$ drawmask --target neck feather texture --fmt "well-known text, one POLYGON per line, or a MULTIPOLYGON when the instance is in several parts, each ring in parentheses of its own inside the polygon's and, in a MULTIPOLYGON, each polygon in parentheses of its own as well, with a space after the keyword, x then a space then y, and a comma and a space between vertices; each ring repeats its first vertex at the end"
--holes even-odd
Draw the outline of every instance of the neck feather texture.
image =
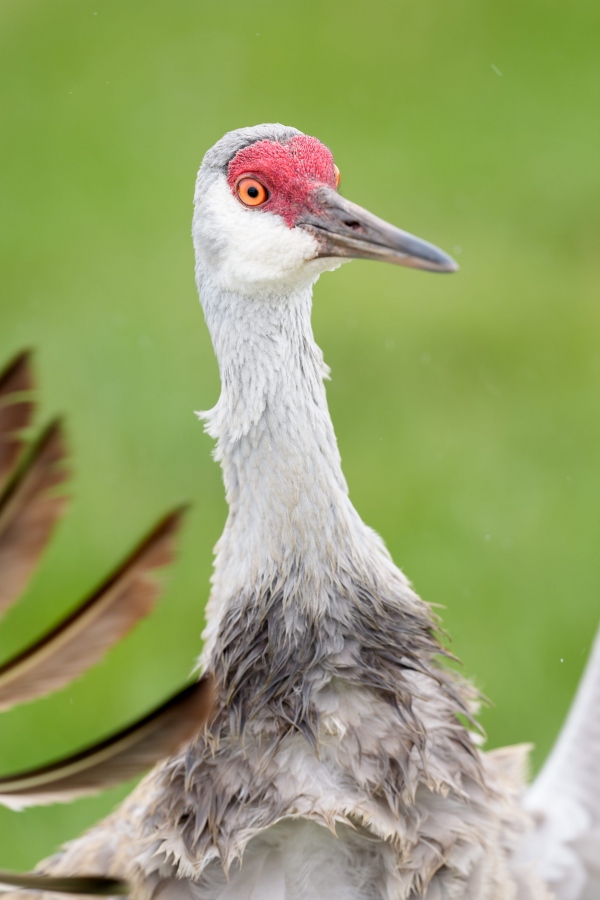
POLYGON ((314 340, 311 324, 312 286, 288 293, 251 298, 213 288, 210 282, 200 284, 205 314, 220 368, 222 391, 216 407, 203 415, 208 433, 217 440, 216 457, 222 465, 229 514, 226 526, 218 545, 209 614, 208 645, 220 618, 222 604, 237 594, 277 589, 297 604, 322 608, 332 582, 353 570, 363 571, 370 582, 385 577, 406 591, 406 581, 390 559, 380 538, 363 523, 350 502, 327 404, 323 380, 329 375, 321 352, 314 340))

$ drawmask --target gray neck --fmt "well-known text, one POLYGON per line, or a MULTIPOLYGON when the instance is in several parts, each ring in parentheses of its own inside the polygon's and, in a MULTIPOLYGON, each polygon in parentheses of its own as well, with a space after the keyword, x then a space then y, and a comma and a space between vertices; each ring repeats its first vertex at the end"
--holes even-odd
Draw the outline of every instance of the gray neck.
POLYGON ((225 530, 218 544, 212 593, 208 605, 204 665, 213 666, 230 694, 240 730, 245 717, 252 719, 266 704, 285 730, 291 722, 303 722, 317 740, 310 704, 318 685, 333 668, 351 682, 375 685, 406 703, 406 692, 411 690, 402 669, 424 672, 439 649, 429 613, 390 558, 380 538, 362 522, 350 502, 322 383, 328 372, 310 329, 311 288, 259 298, 215 291, 201 283, 202 301, 221 370, 222 392, 216 407, 206 415, 208 432, 216 439, 230 510, 225 530), (277 683, 277 697, 271 705, 263 688, 277 683), (286 688, 277 680, 284 672, 286 688))
POLYGON ((362 557, 366 530, 350 502, 322 381, 329 373, 312 334, 311 321, 312 287, 306 287, 282 296, 247 297, 215 290, 207 281, 200 284, 203 306, 220 368, 223 391, 215 408, 205 415, 207 430, 217 441, 216 458, 221 462, 230 512, 225 530, 218 546, 214 588, 223 597, 268 580, 301 581, 306 594, 307 581, 333 576, 340 564, 340 551, 362 557))

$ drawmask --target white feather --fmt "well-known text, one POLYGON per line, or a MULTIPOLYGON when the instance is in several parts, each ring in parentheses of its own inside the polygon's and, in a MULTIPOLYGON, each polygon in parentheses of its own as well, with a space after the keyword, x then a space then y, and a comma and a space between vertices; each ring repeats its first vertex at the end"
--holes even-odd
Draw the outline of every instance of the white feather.
POLYGON ((522 849, 522 859, 534 862, 543 878, 556 892, 557 900, 596 900, 600 895, 600 631, 596 637, 584 675, 564 726, 552 752, 539 775, 525 797, 524 807, 534 814, 537 825, 522 849))
POLYGON ((171 879, 161 883, 153 895, 153 900, 255 900, 373 900, 393 900, 393 888, 387 886, 386 871, 390 847, 342 826, 343 840, 324 827, 302 820, 285 820, 250 842, 240 863, 233 865, 226 876, 220 864, 209 866, 198 883, 182 882, 171 879))
POLYGON ((316 258, 319 249, 316 239, 303 228, 290 228, 280 216, 264 210, 246 208, 233 196, 224 174, 220 174, 210 181, 204 179, 197 189, 196 197, 197 205, 193 225, 193 235, 198 265, 210 271, 216 288, 221 291, 237 293, 244 296, 263 297, 273 291, 279 296, 287 289, 294 289, 314 283, 322 272, 338 268, 344 260, 338 258, 316 258))

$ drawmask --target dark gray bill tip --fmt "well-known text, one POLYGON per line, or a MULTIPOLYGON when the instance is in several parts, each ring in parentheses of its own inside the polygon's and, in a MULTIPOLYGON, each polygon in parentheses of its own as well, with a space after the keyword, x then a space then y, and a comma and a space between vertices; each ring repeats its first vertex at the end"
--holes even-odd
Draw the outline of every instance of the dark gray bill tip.
POLYGON ((418 241, 420 248, 413 253, 408 252, 404 261, 399 260, 399 264, 411 266, 433 272, 437 272, 441 274, 447 274, 455 272, 459 270, 459 265, 451 256, 435 246, 422 241, 418 241))
POLYGON ((387 239, 383 245, 381 258, 388 262, 433 272, 444 273, 456 272, 459 267, 455 260, 448 254, 436 246, 411 234, 389 226, 388 230, 382 231, 387 239))

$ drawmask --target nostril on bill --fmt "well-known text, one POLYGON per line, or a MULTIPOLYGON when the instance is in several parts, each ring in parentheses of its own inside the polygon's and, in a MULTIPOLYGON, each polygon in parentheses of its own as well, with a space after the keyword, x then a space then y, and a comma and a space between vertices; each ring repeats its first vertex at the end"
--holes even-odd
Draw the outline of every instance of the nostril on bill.
POLYGON ((361 225, 358 221, 354 220, 347 220, 343 222, 345 226, 350 228, 356 231, 358 231, 362 230, 362 226, 361 225))

